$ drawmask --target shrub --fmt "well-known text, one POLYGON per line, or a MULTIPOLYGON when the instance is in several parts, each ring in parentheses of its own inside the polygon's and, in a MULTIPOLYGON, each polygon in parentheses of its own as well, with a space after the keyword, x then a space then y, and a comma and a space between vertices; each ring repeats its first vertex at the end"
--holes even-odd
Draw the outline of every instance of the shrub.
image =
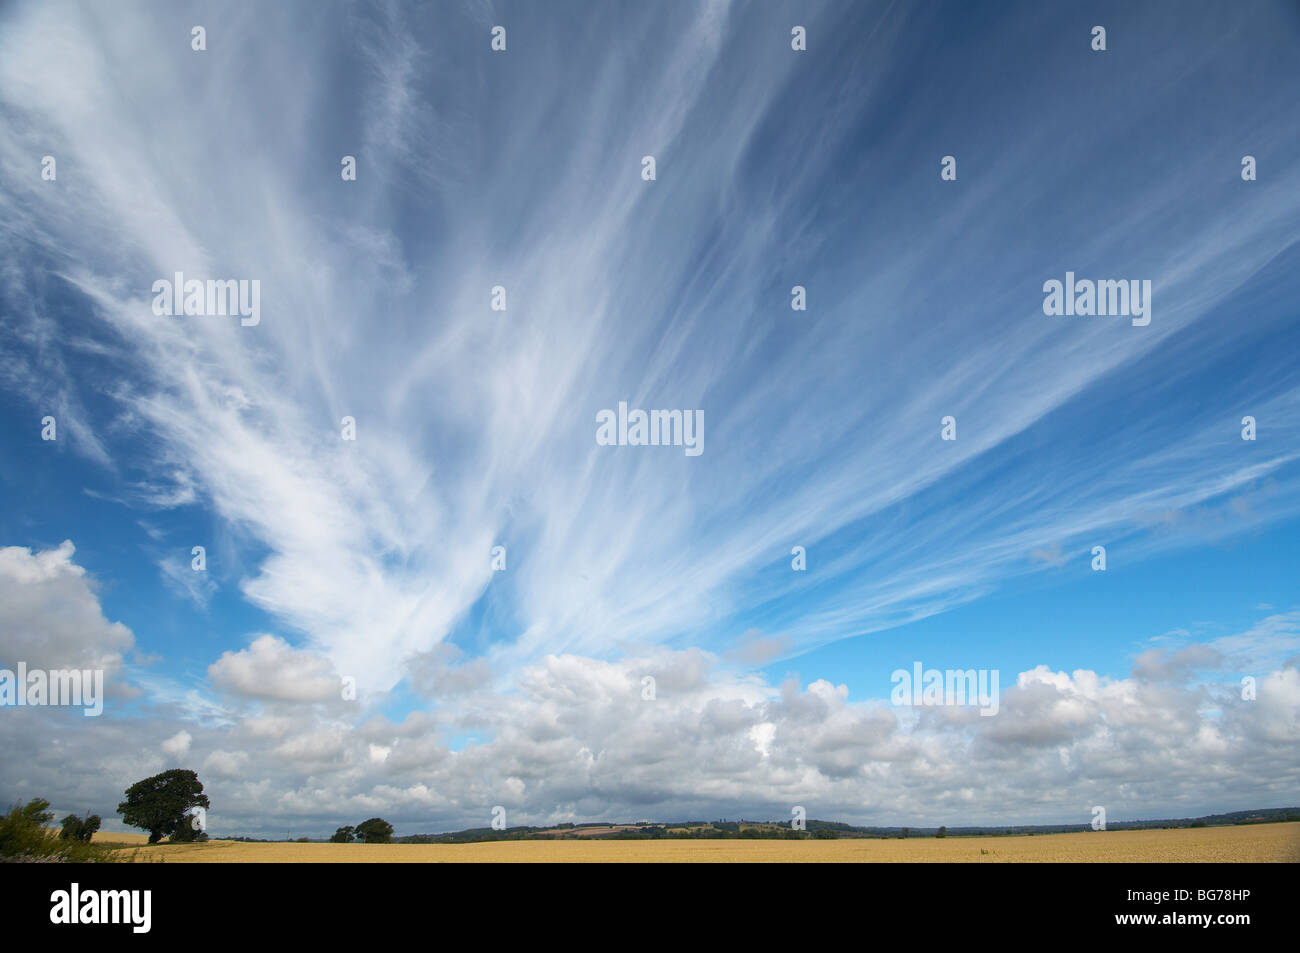
POLYGON ((8 812, 0 817, 0 862, 36 862, 55 863, 66 862, 81 863, 112 862, 118 859, 114 851, 102 845, 92 844, 85 840, 53 833, 48 827, 54 816, 48 809, 49 802, 41 798, 34 798, 26 804, 14 804, 8 812))
POLYGON ((87 843, 91 842, 93 835, 100 828, 101 820, 99 816, 87 814, 83 819, 71 814, 67 815, 61 822, 60 839, 71 840, 87 843))

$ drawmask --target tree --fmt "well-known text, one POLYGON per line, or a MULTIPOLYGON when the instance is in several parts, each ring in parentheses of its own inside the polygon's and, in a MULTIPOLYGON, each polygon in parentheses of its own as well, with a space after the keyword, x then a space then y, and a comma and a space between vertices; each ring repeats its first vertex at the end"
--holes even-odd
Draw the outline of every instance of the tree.
POLYGON ((197 817, 193 815, 187 815, 172 831, 170 835, 170 842, 175 843, 203 842, 208 840, 208 835, 199 822, 197 817))
POLYGON ((936 838, 945 838, 947 835, 947 830, 946 826, 940 826, 937 831, 936 838))
POLYGON ((380 843, 392 843, 393 826, 381 818, 376 817, 367 820, 356 826, 355 831, 357 838, 367 844, 380 843))
POLYGON ((126 824, 149 831, 149 844, 156 843, 167 835, 175 835, 180 831, 179 839, 193 839, 189 813, 196 808, 209 809, 210 803, 195 772, 182 769, 173 769, 135 783, 125 791, 126 799, 116 807, 126 824))
POLYGON ((60 838, 66 840, 74 840, 86 843, 90 842, 94 833, 100 828, 101 818, 97 815, 88 814, 82 819, 73 814, 67 815, 61 822, 60 838))
POLYGON ((355 839, 354 833, 356 829, 351 826, 339 827, 334 834, 329 840, 334 843, 352 843, 355 839))

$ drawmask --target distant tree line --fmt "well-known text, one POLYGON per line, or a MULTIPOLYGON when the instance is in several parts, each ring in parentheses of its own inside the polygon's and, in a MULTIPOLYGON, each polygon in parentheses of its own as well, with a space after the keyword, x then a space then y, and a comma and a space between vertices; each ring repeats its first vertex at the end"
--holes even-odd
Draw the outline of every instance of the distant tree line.
POLYGON ((393 843, 394 827, 382 818, 375 817, 364 821, 354 827, 348 826, 338 828, 329 840, 333 843, 347 843, 358 842, 370 844, 393 843))

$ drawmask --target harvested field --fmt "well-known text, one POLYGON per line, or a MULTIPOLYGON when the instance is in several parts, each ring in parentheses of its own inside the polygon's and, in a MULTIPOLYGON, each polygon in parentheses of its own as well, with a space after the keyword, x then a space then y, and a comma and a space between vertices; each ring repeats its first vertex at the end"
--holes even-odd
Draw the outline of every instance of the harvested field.
POLYGON ((131 850, 139 859, 172 863, 354 863, 511 862, 973 862, 1300 862, 1300 822, 1189 829, 1068 833, 1030 836, 816 840, 795 841, 710 839, 673 841, 655 840, 633 841, 508 841, 474 844, 434 845, 377 845, 310 843, 253 843, 215 840, 200 844, 163 844, 131 850))

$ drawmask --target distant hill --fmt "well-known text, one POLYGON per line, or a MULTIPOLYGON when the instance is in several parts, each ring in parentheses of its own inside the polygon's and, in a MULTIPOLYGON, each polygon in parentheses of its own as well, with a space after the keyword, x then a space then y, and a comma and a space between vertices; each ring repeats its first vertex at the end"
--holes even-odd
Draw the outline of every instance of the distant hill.
MULTIPOLYGON (((936 837, 941 829, 934 827, 871 827, 809 819, 803 832, 792 830, 789 821, 702 821, 617 823, 597 822, 578 824, 570 823, 546 827, 519 826, 505 829, 476 828, 447 833, 410 835, 394 838, 397 843, 425 844, 442 843, 450 844, 505 840, 750 838, 767 839, 936 837)), ((1108 822, 1106 831, 1226 826, 1300 820, 1300 807, 1260 809, 1187 818, 1108 822)), ((952 826, 944 827, 944 836, 1018 836, 1085 831, 1091 830, 1090 823, 1068 825, 952 826)))

